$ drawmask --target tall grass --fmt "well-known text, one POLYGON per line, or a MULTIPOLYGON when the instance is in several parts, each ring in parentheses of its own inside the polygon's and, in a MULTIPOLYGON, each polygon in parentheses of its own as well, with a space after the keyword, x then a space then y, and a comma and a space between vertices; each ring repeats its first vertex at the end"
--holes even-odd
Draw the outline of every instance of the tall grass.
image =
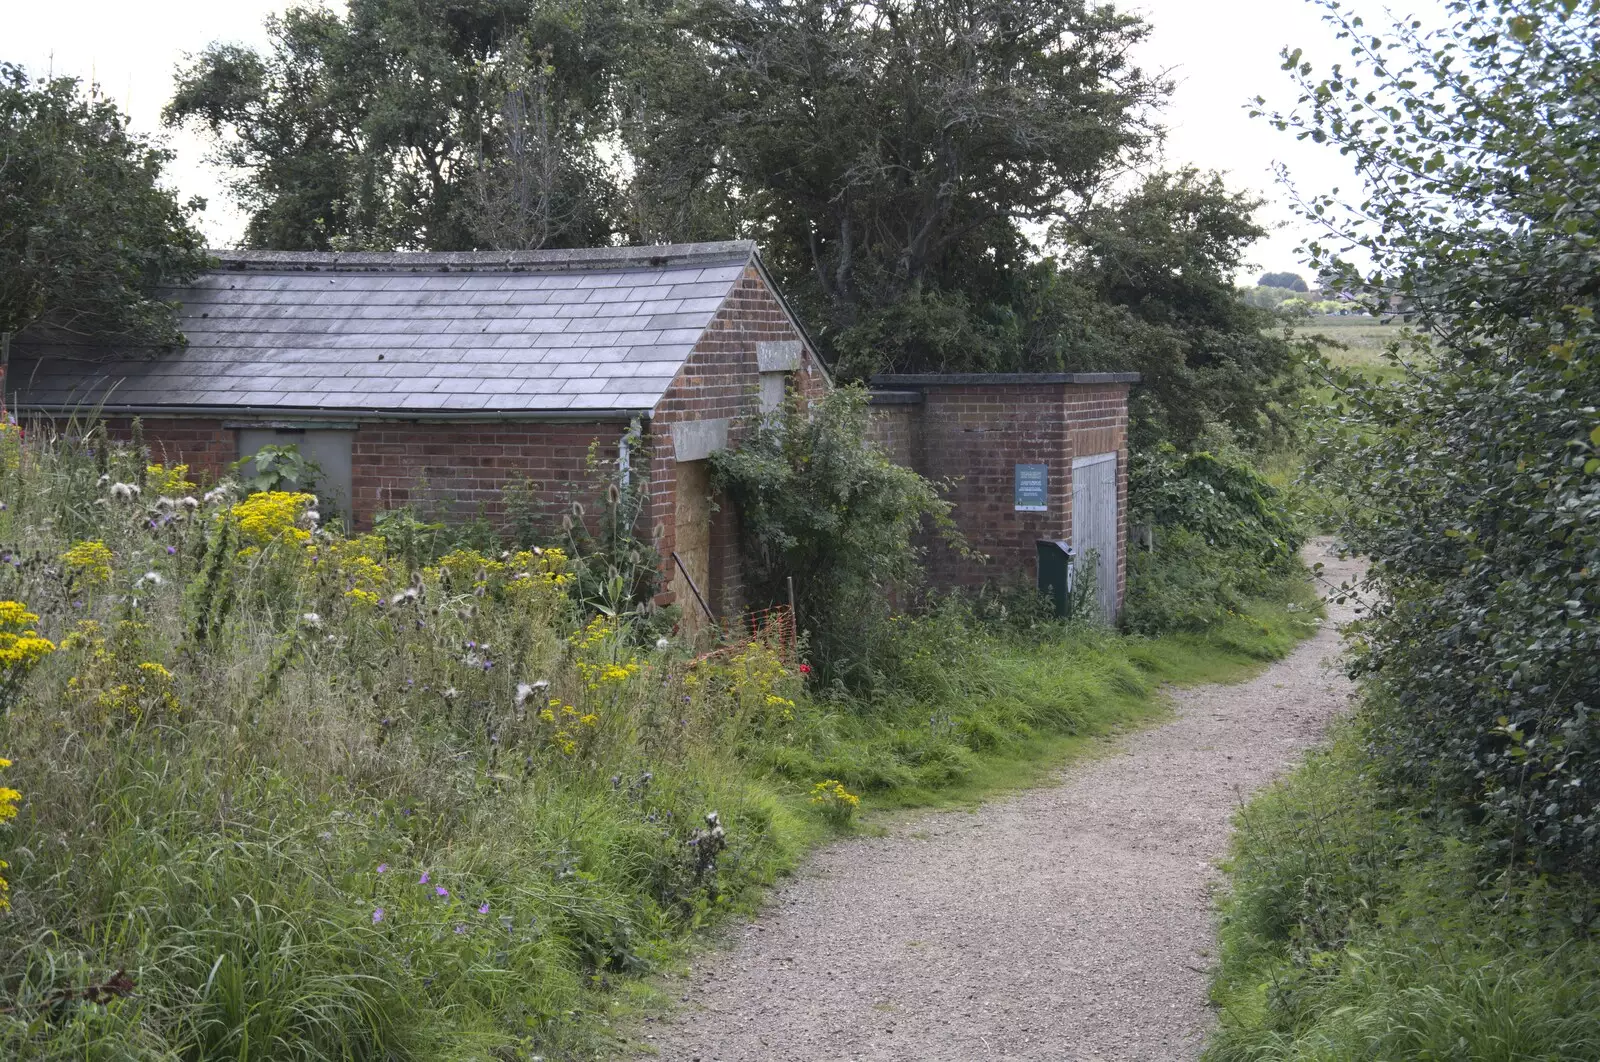
POLYGON ((1213 992, 1221 1008, 1221 1025, 1204 1056, 1211 1062, 1245 1060, 1468 1059, 1486 1062, 1600 1059, 1600 941, 1595 934, 1600 897, 1581 880, 1534 877, 1499 864, 1461 825, 1430 822, 1402 806, 1393 806, 1362 766, 1360 750, 1348 734, 1241 812, 1221 930, 1222 957, 1213 992))
POLYGON ((11 907, 0 914, 0 1057, 55 1059, 454 1059, 593 1056, 612 1047, 625 985, 669 956, 697 927, 747 905, 831 826, 807 798, 816 782, 835 778, 879 806, 979 791, 1063 751, 1063 742, 1154 714, 1157 682, 1245 666, 1246 657, 1215 642, 1125 639, 1098 628, 988 622, 960 601, 898 624, 883 697, 870 705, 808 689, 792 664, 759 640, 711 660, 578 606, 573 561, 556 551, 454 552, 438 558, 316 528, 306 498, 200 489, 90 426, 38 431, 0 455, 0 600, 23 601, 56 651, 3 677, 0 784, 22 790, 18 817, 0 828, 11 907))

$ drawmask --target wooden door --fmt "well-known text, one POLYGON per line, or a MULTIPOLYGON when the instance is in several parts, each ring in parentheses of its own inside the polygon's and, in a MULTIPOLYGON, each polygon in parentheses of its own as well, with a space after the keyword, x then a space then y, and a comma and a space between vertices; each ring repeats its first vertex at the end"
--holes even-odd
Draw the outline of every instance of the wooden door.
POLYGON ((1114 622, 1117 614, 1117 554, 1118 542, 1117 453, 1111 452, 1073 459, 1072 542, 1080 572, 1092 563, 1095 576, 1095 593, 1100 612, 1107 622, 1114 622))
POLYGON ((712 622, 706 607, 712 603, 711 570, 711 498, 709 462, 705 460, 677 461, 674 517, 676 562, 672 564, 673 577, 670 586, 675 600, 682 610, 682 628, 689 632, 699 631, 712 622))

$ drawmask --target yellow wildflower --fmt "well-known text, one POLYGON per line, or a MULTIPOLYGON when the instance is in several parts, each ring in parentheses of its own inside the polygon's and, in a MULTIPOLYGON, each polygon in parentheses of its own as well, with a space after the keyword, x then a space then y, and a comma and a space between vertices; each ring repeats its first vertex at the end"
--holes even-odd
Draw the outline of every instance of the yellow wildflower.
POLYGON ((826 816, 841 825, 848 821, 860 803, 859 797, 849 792, 839 780, 829 779, 818 783, 812 788, 811 803, 818 806, 826 816))
MULTIPOLYGON (((17 813, 16 806, 21 797, 21 792, 11 788, 0 786, 0 824, 15 817, 17 813)), ((0 912, 9 907, 9 902, 6 894, 9 890, 9 883, 0 874, 0 912)), ((12 767, 12 760, 0 757, 0 769, 12 767)), ((6 870, 8 864, 0 859, 0 871, 6 870)))
POLYGON ((158 495, 175 498, 191 494, 197 489, 197 484, 188 479, 189 464, 177 464, 168 468, 161 464, 149 464, 146 469, 146 483, 150 491, 158 495))
POLYGON ((0 422, 0 472, 12 472, 20 467, 22 454, 22 432, 19 425, 0 422))
POLYGON ((252 494, 231 507, 231 513, 238 523, 241 538, 255 546, 265 546, 281 538, 299 542, 310 541, 311 533, 298 525, 307 512, 311 510, 316 500, 313 495, 300 492, 269 491, 252 494))
POLYGON ((0 601, 0 711, 5 710, 25 675, 46 656, 55 651, 57 646, 48 639, 41 636, 30 626, 38 621, 38 615, 28 611, 22 603, 14 601, 0 601))
POLYGON ((111 580, 113 553, 102 540, 85 540, 73 544, 60 558, 72 575, 85 585, 91 586, 102 585, 111 580))

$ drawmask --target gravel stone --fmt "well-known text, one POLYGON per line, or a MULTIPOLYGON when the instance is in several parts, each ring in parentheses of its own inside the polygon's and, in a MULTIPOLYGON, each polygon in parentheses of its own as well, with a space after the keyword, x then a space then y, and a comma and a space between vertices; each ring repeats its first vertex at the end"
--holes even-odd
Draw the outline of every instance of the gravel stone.
MULTIPOLYGON (((1196 1058, 1211 1022, 1206 989, 1215 947, 1211 895, 1235 810, 1249 794, 1295 763, 1348 701, 1352 688, 1334 665, 1340 645, 1336 626, 1352 618, 1352 607, 1329 602, 1330 621, 1286 658, 1246 683, 1172 690, 1173 721, 1127 735, 1107 755, 1067 767, 1058 783, 975 809, 905 817, 884 836, 857 838, 829 846, 775 893, 756 921, 730 930, 726 950, 701 957, 677 1012, 645 1026, 646 1043, 672 1062, 907 1062, 1176 1060, 1196 1058)), ((1323 579, 1334 588, 1358 574, 1359 563, 1335 556, 1326 540, 1308 545, 1306 560, 1325 563, 1323 579)))

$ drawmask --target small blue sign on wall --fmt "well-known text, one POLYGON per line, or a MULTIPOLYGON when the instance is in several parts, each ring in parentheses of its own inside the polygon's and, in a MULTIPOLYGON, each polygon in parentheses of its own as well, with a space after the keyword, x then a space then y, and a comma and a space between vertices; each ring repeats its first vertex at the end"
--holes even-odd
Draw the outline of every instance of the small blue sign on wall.
POLYGON ((1048 512, 1047 475, 1047 466, 1043 464, 1016 464, 1014 476, 1014 489, 1015 511, 1022 512, 1048 512))

